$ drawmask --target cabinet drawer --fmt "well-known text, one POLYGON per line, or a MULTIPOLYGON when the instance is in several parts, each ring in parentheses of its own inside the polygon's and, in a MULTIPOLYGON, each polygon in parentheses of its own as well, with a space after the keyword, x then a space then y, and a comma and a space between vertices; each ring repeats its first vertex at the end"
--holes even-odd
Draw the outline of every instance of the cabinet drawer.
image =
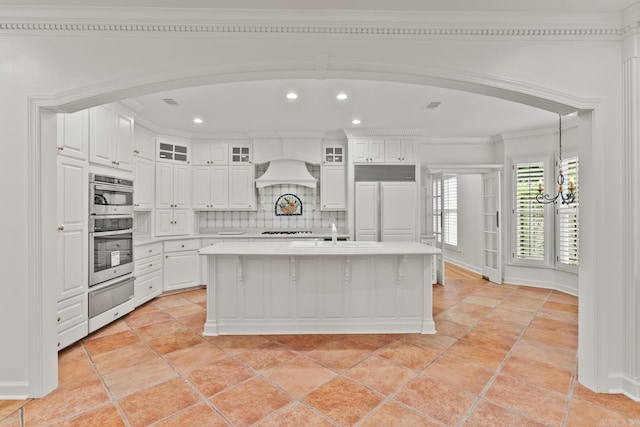
POLYGON ((202 248, 218 243, 223 242, 223 239, 221 238, 203 238, 202 240, 201 238, 200 248, 202 248))
POLYGON ((57 306, 57 332, 61 333, 87 320, 88 316, 88 296, 86 292, 82 294, 68 299, 58 303, 57 306))
POLYGON ((134 249, 134 260, 139 260, 148 257, 157 255, 161 255, 163 250, 163 246, 162 242, 159 242, 140 246, 136 246, 134 249))
POLYGON ((139 277, 144 275, 161 269, 162 267, 162 257, 159 255, 156 256, 143 258, 135 261, 135 276, 139 277))
POLYGON ((135 285, 135 291, 136 307, 148 301, 158 295, 162 292, 162 271, 156 271, 136 278, 135 285))
POLYGON ((57 338, 57 350, 59 351, 76 342, 80 340, 88 335, 88 321, 87 319, 63 331, 58 333, 57 338))
POLYGON ((164 248, 165 252, 174 252, 183 251, 196 250, 200 249, 200 239, 186 239, 184 240, 168 241, 164 243, 164 248))

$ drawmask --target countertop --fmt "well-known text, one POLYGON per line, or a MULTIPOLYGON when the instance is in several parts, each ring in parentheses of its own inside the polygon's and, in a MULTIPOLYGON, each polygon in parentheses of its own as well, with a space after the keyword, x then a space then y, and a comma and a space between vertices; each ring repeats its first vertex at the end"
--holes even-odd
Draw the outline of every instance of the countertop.
POLYGON ((383 242, 347 241, 337 242, 334 246, 333 242, 327 241, 318 242, 311 240, 300 240, 298 241, 262 241, 252 242, 222 242, 199 250, 199 255, 270 255, 307 256, 330 255, 430 255, 440 253, 440 249, 417 242, 383 242))
MULTIPOLYGON (((259 229, 255 228, 249 229, 206 229, 202 230, 198 233, 183 235, 160 236, 154 237, 138 235, 134 235, 134 245, 136 246, 166 241, 189 239, 198 239, 205 238, 224 239, 224 241, 228 241, 248 239, 256 240, 260 239, 269 240, 273 240, 298 239, 307 240, 331 238, 331 231, 328 227, 320 229, 319 228, 299 229, 259 229), (261 234, 265 231, 278 231, 282 232, 291 231, 311 231, 311 233, 285 234, 261 234)), ((349 234, 346 230, 338 229, 338 238, 344 239, 349 238, 349 234)))

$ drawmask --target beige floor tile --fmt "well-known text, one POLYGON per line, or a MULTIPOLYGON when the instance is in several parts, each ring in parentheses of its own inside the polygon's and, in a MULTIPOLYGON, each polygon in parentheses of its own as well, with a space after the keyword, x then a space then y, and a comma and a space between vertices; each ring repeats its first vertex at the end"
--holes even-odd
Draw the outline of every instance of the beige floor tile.
POLYGON ((363 427, 381 427, 392 426, 415 427, 432 427, 441 426, 441 424, 434 421, 421 414, 410 410, 396 403, 386 403, 378 410, 367 418, 361 425, 363 427))
POLYGON ((373 356, 366 359, 345 372, 346 376, 384 395, 390 395, 405 384, 415 376, 415 372, 407 368, 391 362, 379 357, 373 356))
POLYGON ((273 382, 295 397, 300 397, 310 392, 320 386, 326 383, 336 376, 335 372, 309 359, 303 357, 299 357, 271 370, 267 371, 264 375, 273 382))
POLYGON ((316 427, 330 427, 335 425, 333 423, 308 407, 298 402, 294 402, 286 407, 263 419, 254 425, 257 427, 272 427, 293 426, 316 427))

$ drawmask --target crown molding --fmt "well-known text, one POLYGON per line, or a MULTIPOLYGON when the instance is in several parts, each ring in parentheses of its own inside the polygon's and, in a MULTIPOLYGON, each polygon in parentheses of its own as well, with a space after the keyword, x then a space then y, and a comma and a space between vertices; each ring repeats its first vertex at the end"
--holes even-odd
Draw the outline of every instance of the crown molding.
POLYGON ((424 132, 420 129, 375 129, 366 128, 362 129, 345 129, 344 132, 348 139, 355 138, 382 138, 386 137, 403 138, 421 138, 424 132))
POLYGON ((65 34, 70 33, 149 34, 218 35, 303 36, 307 37, 406 38, 460 38, 501 39, 505 38, 566 39, 620 39, 629 32, 637 31, 640 24, 637 20, 624 18, 635 15, 631 9, 622 14, 612 13, 588 14, 492 13, 401 11, 370 11, 232 10, 175 8, 61 7, 0 7, 0 33, 44 33, 65 34))
POLYGON ((495 143, 494 138, 447 138, 428 137, 420 139, 420 144, 443 145, 489 145, 495 143))

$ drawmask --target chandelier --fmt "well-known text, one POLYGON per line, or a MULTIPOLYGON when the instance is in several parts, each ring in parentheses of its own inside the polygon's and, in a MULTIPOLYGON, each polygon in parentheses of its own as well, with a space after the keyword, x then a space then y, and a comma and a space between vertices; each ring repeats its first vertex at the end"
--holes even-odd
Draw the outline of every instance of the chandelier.
POLYGON ((573 179, 569 179, 568 186, 568 191, 564 193, 564 184, 565 180, 562 168, 562 116, 559 114, 559 151, 558 174, 557 181, 558 187, 557 194, 553 197, 548 194, 543 194, 543 181, 541 178, 538 183, 538 195, 535 196, 538 203, 548 204, 551 203, 557 204, 558 200, 563 204, 568 205, 575 201, 575 196, 574 194, 575 186, 573 179))

